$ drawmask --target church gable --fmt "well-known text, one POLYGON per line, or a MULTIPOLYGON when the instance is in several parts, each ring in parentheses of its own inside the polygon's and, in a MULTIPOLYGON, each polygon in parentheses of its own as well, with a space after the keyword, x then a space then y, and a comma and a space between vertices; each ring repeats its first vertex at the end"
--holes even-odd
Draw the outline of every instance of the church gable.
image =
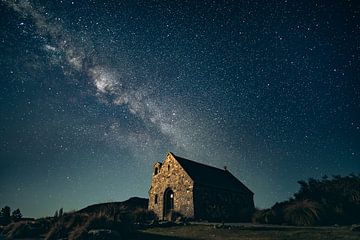
POLYGON ((185 215, 189 216, 193 216, 193 191, 192 193, 193 184, 192 180, 177 161, 172 153, 169 153, 163 162, 154 164, 153 168, 152 181, 151 187, 149 191, 149 209, 154 211, 159 217, 161 219, 167 218, 171 212, 180 212, 185 215))
POLYGON ((248 219, 254 209, 253 198, 253 193, 227 170, 220 169, 199 163, 176 156, 169 152, 163 163, 155 163, 153 167, 152 182, 149 192, 149 209, 155 212, 160 220, 172 220, 173 213, 177 212, 189 218, 213 220, 241 220, 248 219))

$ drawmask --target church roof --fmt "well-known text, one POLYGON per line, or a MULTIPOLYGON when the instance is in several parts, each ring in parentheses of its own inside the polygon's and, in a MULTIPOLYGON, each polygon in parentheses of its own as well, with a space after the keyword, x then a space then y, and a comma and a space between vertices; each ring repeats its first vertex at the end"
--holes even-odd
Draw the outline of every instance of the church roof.
POLYGON ((254 193, 249 189, 228 171, 203 164, 177 156, 171 153, 178 162, 195 183, 195 184, 204 185, 227 190, 239 192, 248 192, 252 194, 254 193))

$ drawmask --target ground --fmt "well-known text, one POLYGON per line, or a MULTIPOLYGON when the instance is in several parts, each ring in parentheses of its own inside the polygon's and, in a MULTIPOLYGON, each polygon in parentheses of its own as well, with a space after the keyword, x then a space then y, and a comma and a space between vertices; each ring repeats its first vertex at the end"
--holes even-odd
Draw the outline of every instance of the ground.
POLYGON ((291 239, 298 240, 319 240, 323 239, 330 240, 360 240, 360 233, 351 231, 351 227, 313 227, 309 228, 289 227, 273 226, 269 227, 257 226, 227 226, 219 228, 213 225, 190 225, 188 226, 177 226, 165 228, 151 228, 140 231, 136 239, 161 240, 179 240, 183 239, 192 240, 204 239, 209 240, 213 239, 222 240, 233 240, 237 239, 256 240, 287 240, 291 239))

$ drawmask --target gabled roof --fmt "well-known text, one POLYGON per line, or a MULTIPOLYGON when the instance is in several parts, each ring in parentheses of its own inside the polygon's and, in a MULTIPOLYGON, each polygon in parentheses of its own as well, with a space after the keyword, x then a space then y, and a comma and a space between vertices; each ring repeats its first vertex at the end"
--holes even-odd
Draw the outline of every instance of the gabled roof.
POLYGON ((250 190, 242 183, 227 170, 220 169, 180 157, 176 156, 172 153, 171 153, 181 166, 192 179, 196 184, 209 186, 222 189, 238 192, 247 192, 252 194, 254 193, 250 190))

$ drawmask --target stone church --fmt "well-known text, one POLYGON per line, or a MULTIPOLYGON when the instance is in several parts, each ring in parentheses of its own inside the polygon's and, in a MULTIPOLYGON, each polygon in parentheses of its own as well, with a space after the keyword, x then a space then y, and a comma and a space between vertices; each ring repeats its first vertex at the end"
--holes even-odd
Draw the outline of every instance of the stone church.
POLYGON ((154 211, 160 220, 172 220, 176 214, 180 214, 188 218, 199 220, 218 221, 249 221, 254 209, 253 197, 254 193, 250 190, 226 169, 221 169, 209 166, 176 156, 172 153, 168 153, 163 163, 157 162, 153 167, 152 183, 149 192, 149 210, 154 211))

